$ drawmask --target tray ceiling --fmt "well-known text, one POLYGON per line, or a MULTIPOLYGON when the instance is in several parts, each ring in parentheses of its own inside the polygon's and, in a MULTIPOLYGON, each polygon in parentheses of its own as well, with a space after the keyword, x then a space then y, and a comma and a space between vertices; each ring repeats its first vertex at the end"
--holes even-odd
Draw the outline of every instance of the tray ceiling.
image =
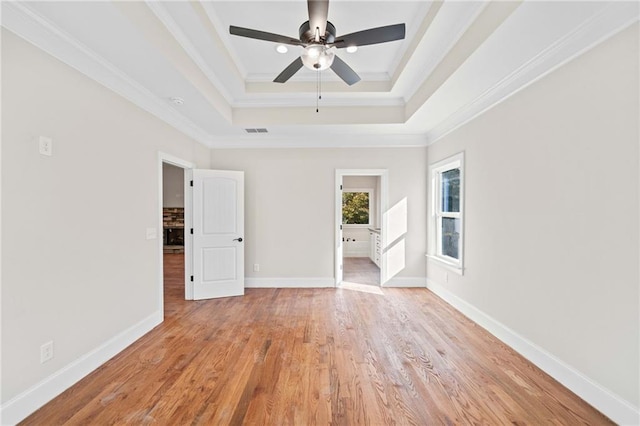
POLYGON ((297 37, 299 25, 307 19, 306 1, 237 1, 145 2, 2 2, 2 25, 206 145, 212 147, 381 146, 404 146, 427 145, 589 48, 638 20, 638 2, 596 2, 364 1, 331 0, 328 19, 336 26, 338 35, 384 25, 406 22, 407 35, 404 40, 359 48, 354 54, 339 49, 338 53, 363 79, 349 87, 329 70, 320 73, 322 99, 317 101, 318 75, 304 68, 285 84, 272 83, 273 79, 300 54, 301 47, 291 46, 286 54, 277 53, 274 43, 231 36, 228 32, 229 24, 297 37), (258 128, 267 132, 246 132, 258 128))

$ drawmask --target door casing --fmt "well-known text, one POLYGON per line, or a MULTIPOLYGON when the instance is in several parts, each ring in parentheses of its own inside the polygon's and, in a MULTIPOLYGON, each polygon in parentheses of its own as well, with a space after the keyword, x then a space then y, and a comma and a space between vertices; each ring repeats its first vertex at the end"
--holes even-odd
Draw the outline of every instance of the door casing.
POLYGON ((340 227, 342 223, 342 192, 341 188, 344 176, 377 176, 381 178, 379 200, 381 213, 380 222, 381 229, 380 233, 383 250, 382 250, 380 262, 380 286, 384 286, 386 274, 386 258, 385 254, 387 225, 385 223, 386 213, 388 206, 388 169, 336 169, 335 174, 335 225, 334 229, 335 235, 334 253, 335 273, 335 284, 337 288, 342 281, 342 276, 343 270, 341 269, 343 262, 342 256, 343 250, 339 250, 342 244, 341 238, 342 234, 340 227))
MULTIPOLYGON (((195 164, 193 163, 163 152, 158 152, 158 178, 159 184, 158 207, 158 247, 159 269, 158 273, 159 289, 159 310, 164 320, 164 275, 163 252, 163 238, 161 238, 163 227, 163 163, 169 164, 184 169, 184 200, 185 230, 191 228, 191 195, 188 189, 188 170, 195 168, 195 164)), ((184 277, 185 287, 185 300, 193 300, 193 288, 190 282, 191 270, 191 252, 189 236, 188 232, 185 232, 185 273, 184 277)))

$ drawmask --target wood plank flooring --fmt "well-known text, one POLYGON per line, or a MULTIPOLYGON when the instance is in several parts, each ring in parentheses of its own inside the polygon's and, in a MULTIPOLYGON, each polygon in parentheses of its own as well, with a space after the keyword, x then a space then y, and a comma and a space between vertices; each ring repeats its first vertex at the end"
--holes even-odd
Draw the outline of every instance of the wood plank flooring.
POLYGON ((247 289, 245 297, 189 302, 183 299, 181 254, 166 254, 165 322, 25 420, 24 425, 196 424, 211 425, 304 425, 327 424, 337 425, 544 424, 612 424, 604 416, 425 289, 381 289, 381 294, 343 289, 247 289))
POLYGON ((368 285, 379 286, 380 269, 376 265, 369 257, 343 257, 343 281, 351 283, 368 285))

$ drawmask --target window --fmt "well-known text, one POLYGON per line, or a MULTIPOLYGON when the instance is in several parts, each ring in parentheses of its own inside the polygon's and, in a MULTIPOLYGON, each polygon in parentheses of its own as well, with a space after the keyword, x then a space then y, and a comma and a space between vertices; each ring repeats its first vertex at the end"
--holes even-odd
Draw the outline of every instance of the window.
POLYGON ((351 189, 349 190, 344 190, 342 196, 342 221, 343 225, 360 226, 371 226, 371 221, 372 189, 351 189))
POLYGON ((463 224, 464 212, 463 208, 464 200, 463 194, 464 182, 464 155, 461 153, 430 166, 431 190, 431 217, 429 229, 430 233, 429 246, 429 257, 437 260, 461 272, 463 267, 463 224))

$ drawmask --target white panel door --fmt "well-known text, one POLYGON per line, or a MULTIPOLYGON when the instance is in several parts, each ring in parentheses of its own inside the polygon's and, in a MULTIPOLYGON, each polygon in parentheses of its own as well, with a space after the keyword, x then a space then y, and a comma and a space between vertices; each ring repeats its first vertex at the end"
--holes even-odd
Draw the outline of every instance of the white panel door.
POLYGON ((192 219, 193 294, 195 300, 244 295, 244 171, 192 170, 193 187, 192 194, 192 219))

